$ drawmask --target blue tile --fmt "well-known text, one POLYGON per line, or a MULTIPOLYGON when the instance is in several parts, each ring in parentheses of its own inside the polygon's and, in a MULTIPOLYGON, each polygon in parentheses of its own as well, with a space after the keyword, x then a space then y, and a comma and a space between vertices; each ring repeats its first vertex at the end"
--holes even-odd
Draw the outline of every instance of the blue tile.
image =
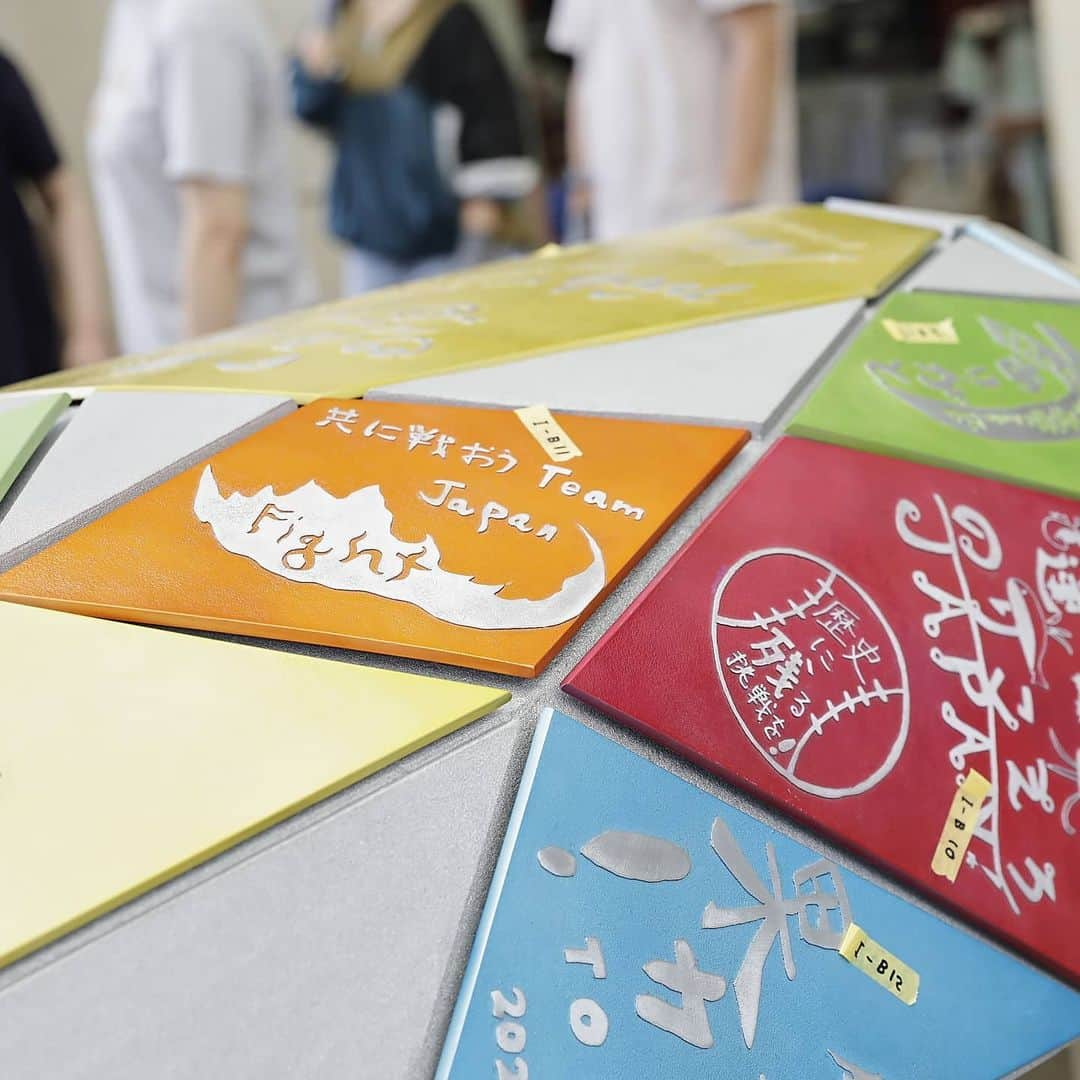
POLYGON ((1080 1035, 1080 994, 1029 966, 936 918, 560 713, 547 712, 537 730, 439 1067, 438 1080, 656 1076, 794 1080, 991 1078, 1006 1074, 1080 1035), (917 1003, 906 1006, 839 956, 839 933, 850 919, 916 970, 921 980, 917 1003))

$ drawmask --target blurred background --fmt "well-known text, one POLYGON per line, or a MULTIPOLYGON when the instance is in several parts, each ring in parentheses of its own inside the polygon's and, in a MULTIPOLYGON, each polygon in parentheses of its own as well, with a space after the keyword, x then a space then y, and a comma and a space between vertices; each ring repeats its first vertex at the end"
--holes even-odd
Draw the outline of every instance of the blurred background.
MULTIPOLYGON (((798 155, 802 195, 811 201, 835 194, 987 215, 1021 229, 1035 239, 1074 258, 1080 256, 1080 92, 1080 76, 1069 46, 1080 36, 1080 4, 1073 0, 797 0, 798 155)), ((22 66, 67 161, 85 179, 88 114, 98 80, 109 0, 4 0, 0 21, 0 46, 22 66)), ((544 39, 552 6, 550 0, 470 0, 484 18, 521 93, 528 122, 529 151, 541 162, 555 234, 563 228, 561 180, 566 161, 564 110, 570 60, 547 49, 544 39)), ((294 123, 291 135, 291 167, 302 220, 304 245, 316 269, 323 297, 339 295, 341 248, 327 232, 325 201, 333 148, 326 140, 294 123)), ((284 52, 312 17, 313 0, 258 0, 284 52)))
MULTIPOLYGON (((811 201, 835 195, 989 216, 1074 259, 1080 259, 1080 66, 1073 55, 1080 36, 1080 0, 714 0, 699 0, 702 8, 783 7, 787 45, 772 54, 777 79, 792 87, 797 123, 785 121, 777 136, 790 156, 794 191, 811 201)), ((451 144, 476 166, 455 193, 464 202, 530 203, 526 227, 502 231, 485 256, 525 249, 550 239, 586 239, 596 219, 583 185, 566 113, 573 70, 590 59, 603 7, 658 33, 643 14, 659 0, 563 0, 565 27, 552 32, 552 0, 468 0, 515 91, 514 120, 488 114, 506 96, 475 32, 427 54, 427 43, 417 43, 401 70, 426 55, 422 86, 442 85, 460 114, 436 125, 436 140, 451 144), (469 90, 455 64, 486 65, 488 84, 469 90), (470 111, 490 142, 484 148, 469 133, 470 111), (536 172, 506 166, 531 161, 536 172)), ((117 315, 117 283, 132 271, 112 264, 118 256, 102 217, 102 179, 90 174, 88 147, 111 7, 183 9, 184 0, 2 0, 0 48, 20 69, 74 183, 85 191, 97 242, 86 247, 40 180, 50 166, 49 156, 26 176, 13 175, 56 282, 64 276, 56 261, 72 260, 83 283, 92 272, 100 279, 101 300, 86 288, 75 304, 98 340, 69 362, 98 359, 133 346, 117 315), (58 247, 45 234, 58 228, 72 234, 58 247)), ((330 225, 342 147, 317 124, 305 126, 289 113, 287 62, 313 27, 327 29, 349 6, 327 0, 221 0, 218 10, 207 0, 185 0, 200 11, 256 11, 281 62, 282 124, 287 145, 285 186, 298 222, 298 246, 314 277, 305 301, 342 295, 349 223, 330 225)), ((243 319, 243 304, 210 312, 181 294, 183 273, 177 254, 175 304, 185 310, 154 345, 243 319)), ((399 280, 418 263, 395 254, 391 236, 378 260, 360 266, 368 283, 399 280)), ((0 158, 18 156, 22 129, 3 130, 11 98, 0 95, 0 158)), ((607 125, 631 130, 638 117, 614 90, 607 125)), ((393 26, 417 0, 355 0, 380 8, 393 26)), ((1064 1055, 1037 1072, 1042 1080, 1080 1075, 1079 1054, 1071 1069, 1064 1055)), ((719 211, 763 200, 744 191, 714 206, 719 211)), ((666 79, 662 50, 640 78, 666 79)), ((132 63, 145 44, 136 33, 123 44, 132 63)), ((328 56, 322 76, 337 78, 339 57, 328 56)), ((310 43, 304 63, 319 68, 318 43, 310 43)), ((694 7, 696 0, 665 0, 673 10, 694 7)), ((195 117, 192 131, 212 126, 213 117, 195 117)), ((178 245, 182 229, 162 241, 178 245)))

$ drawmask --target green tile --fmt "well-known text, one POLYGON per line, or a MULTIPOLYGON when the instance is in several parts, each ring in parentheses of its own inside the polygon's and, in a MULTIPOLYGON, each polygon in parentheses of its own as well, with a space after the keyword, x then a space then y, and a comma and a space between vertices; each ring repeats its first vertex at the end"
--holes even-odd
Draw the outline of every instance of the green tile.
POLYGON ((1026 486, 1080 497, 1080 309, 1077 305, 1006 300, 939 294, 898 295, 891 297, 836 363, 791 425, 790 433, 920 462, 1002 479, 1026 486))
POLYGON ((0 499, 5 495, 27 462, 71 400, 65 392, 29 395, 0 401, 0 499))

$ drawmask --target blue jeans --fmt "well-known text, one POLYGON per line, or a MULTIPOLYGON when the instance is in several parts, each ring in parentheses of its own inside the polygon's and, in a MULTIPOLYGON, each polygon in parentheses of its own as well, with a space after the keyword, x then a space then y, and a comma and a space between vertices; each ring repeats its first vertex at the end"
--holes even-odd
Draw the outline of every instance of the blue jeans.
POLYGON ((342 285, 344 296, 354 296, 376 289, 446 273, 515 254, 514 250, 487 237, 463 234, 456 249, 448 254, 414 259, 395 259, 360 249, 350 249, 344 256, 342 285))

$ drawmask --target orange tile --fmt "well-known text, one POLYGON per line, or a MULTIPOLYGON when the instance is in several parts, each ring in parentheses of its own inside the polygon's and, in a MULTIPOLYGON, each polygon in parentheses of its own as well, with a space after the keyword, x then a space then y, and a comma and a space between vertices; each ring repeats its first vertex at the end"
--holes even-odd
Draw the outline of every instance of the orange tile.
POLYGON ((326 400, 315 402, 140 497, 1 576, 0 598, 116 619, 346 647, 528 676, 538 674, 572 633, 688 503, 731 459, 748 437, 744 431, 566 415, 556 417, 583 455, 557 465, 513 412, 423 404, 326 400))

